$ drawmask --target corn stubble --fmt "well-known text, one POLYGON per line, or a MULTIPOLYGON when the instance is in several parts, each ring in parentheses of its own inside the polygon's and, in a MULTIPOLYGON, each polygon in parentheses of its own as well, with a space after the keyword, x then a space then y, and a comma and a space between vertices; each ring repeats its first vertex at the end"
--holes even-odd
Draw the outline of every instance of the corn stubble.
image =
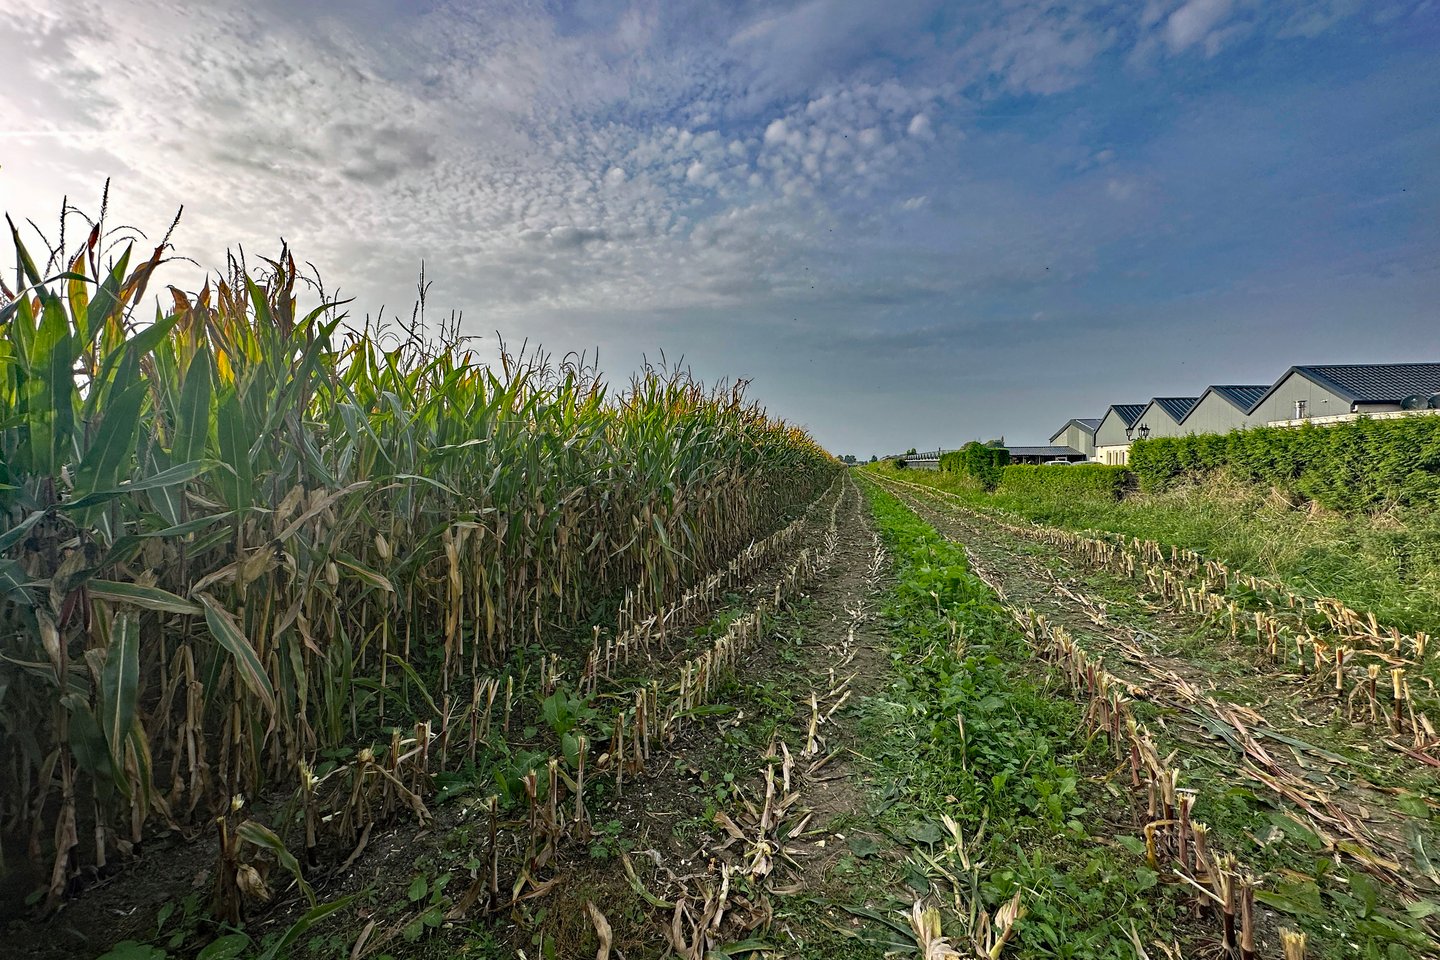
MULTIPOLYGON (((0 627, 0 826, 43 870, 48 903, 53 907, 82 874, 132 854, 157 824, 193 831, 209 819, 223 840, 218 885, 268 896, 238 844, 266 847, 268 837, 240 820, 243 797, 278 791, 296 798, 308 859, 325 830, 362 845, 371 822, 404 810, 422 818, 429 773, 468 760, 509 729, 516 679, 495 668, 588 618, 604 598, 626 595, 616 638, 595 640, 590 663, 568 665, 572 675, 605 673, 620 641, 650 643, 685 589, 745 561, 742 551, 832 484, 837 464, 802 431, 773 419, 744 396, 743 384, 709 390, 682 371, 649 368, 614 390, 587 363, 523 350, 487 367, 466 351, 452 329, 435 344, 411 331, 349 330, 334 303, 300 311, 303 283, 288 252, 249 273, 237 263, 192 296, 170 287, 152 317, 141 306, 168 248, 164 242, 136 267, 101 219, 76 251, 58 247, 37 264, 14 229, 15 286, 0 283, 0 627), (321 757, 354 748, 350 762, 322 767, 321 757)), ((653 730, 654 692, 635 699, 642 735, 653 730)), ((547 654, 524 666, 533 678, 558 668, 547 654)), ((551 768, 550 785, 585 773, 551 768)), ((216 899, 234 916, 231 894, 216 899)))
MULTIPOLYGON (((1405 633, 1379 622, 1373 613, 1360 614, 1337 599, 1300 594, 1281 583, 1236 571, 1197 552, 1121 535, 1096 536, 976 511, 950 498, 950 508, 1028 540, 1061 549, 1086 566, 1143 582, 1148 593, 1177 610, 1226 622, 1233 638, 1252 640, 1279 664, 1309 677, 1319 693, 1331 697, 1336 715, 1356 724, 1384 725, 1393 736, 1383 738, 1383 744, 1429 767, 1440 767, 1440 735, 1424 708, 1434 709, 1433 680, 1436 659, 1427 632, 1405 633)), ((916 488, 916 484, 891 478, 888 482, 916 488)), ((918 487, 948 497, 942 489, 918 487)))

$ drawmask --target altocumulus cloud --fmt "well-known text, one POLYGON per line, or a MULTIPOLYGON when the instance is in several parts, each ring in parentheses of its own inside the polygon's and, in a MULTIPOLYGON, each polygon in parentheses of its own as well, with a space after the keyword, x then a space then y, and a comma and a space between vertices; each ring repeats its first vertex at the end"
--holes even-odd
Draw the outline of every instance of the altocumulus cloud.
MULTIPOLYGON (((1050 420, 1089 413, 1109 395, 1072 367, 1104 363, 1127 338, 1152 337, 1152 362, 1177 364, 1195 349, 1157 336, 1217 310, 1229 317, 1326 302, 1319 343, 1344 344, 1343 310, 1389 295, 1397 333, 1435 285, 1433 231, 1420 223, 1415 204, 1435 204, 1435 179, 1416 160, 1437 140, 1425 97, 1395 95, 1437 64, 1414 40, 1437 16, 1421 2, 1159 0, 1058 6, 1037 0, 859 2, 827 0, 766 4, 457 2, 177 3, 164 0, 0 0, 0 200, 8 211, 51 223, 63 193, 84 206, 113 175, 119 217, 159 228, 185 203, 179 246, 202 263, 217 264, 228 245, 269 253, 282 235, 365 310, 406 303, 424 258, 439 301, 465 309, 472 330, 531 336, 559 350, 597 345, 618 374, 647 352, 684 353, 704 375, 756 375, 761 396, 843 451, 955 442, 979 433, 1041 433, 1050 420), (1336 254, 1320 241, 1260 254, 1260 243, 1294 232, 1305 198, 1341 190, 1364 161, 1408 184, 1366 200, 1366 212, 1326 219, 1346 257, 1347 297, 1326 296, 1310 282, 1336 254), (1318 116, 1320 101, 1288 79, 1287 69, 1368 100, 1353 116, 1318 116), (1269 127, 1262 112, 1225 124, 1225 104, 1273 94, 1293 119, 1269 127), (1394 55, 1385 69, 1339 68, 1348 35, 1394 55), (1325 167, 1282 171, 1272 159, 1317 143, 1335 148, 1325 167), (1054 368, 1038 389, 1007 391, 1048 350, 1054 368), (1385 144, 1386 124, 1411 126, 1402 146, 1385 144), (1266 190, 1256 197, 1252 165, 1263 165, 1266 190)), ((1261 374, 1224 365, 1225 326, 1204 377, 1234 381, 1261 374)))

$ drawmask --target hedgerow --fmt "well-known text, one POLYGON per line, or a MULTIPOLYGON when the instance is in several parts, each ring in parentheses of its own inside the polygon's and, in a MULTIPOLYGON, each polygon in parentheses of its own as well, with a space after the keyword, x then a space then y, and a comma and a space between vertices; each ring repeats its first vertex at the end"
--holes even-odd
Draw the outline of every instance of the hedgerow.
POLYGON ((1009 450, 1003 447, 994 447, 973 440, 959 450, 941 456, 937 465, 941 471, 966 474, 977 481, 987 490, 993 490, 1001 481, 1002 475, 1010 460, 1009 450))
POLYGON ((1098 495, 1118 499, 1132 483, 1133 474, 1126 467, 1097 464, 1082 464, 1071 466, 1053 466, 1009 465, 1003 470, 1000 488, 1008 492, 1039 495, 1063 494, 1098 495))
POLYGON ((1340 511, 1372 510, 1396 504, 1417 504, 1433 500, 1440 491, 1440 416, 1418 416, 1383 420, 1364 419, 1323 426, 1308 424, 1298 428, 1262 427, 1226 434, 1160 438, 1138 441, 1131 447, 1130 464, 1143 490, 1164 490, 1179 481, 1199 478, 1223 470, 1243 480, 1270 485, 1340 511))

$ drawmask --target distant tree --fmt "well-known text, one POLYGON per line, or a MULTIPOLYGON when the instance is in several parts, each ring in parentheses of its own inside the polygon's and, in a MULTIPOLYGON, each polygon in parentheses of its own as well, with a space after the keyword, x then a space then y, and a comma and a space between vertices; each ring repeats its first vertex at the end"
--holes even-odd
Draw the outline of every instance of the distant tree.
POLYGON ((878 461, 878 455, 872 454, 869 461, 870 463, 874 463, 878 461))
POLYGON ((906 452, 906 456, 912 456, 916 455, 917 451, 915 447, 910 447, 906 452))
POLYGON ((1008 449, 971 441, 954 454, 947 455, 945 463, 941 464, 942 469, 958 469, 981 483, 986 490, 993 490, 1000 482, 1004 468, 1011 461, 1008 449))
POLYGON ((841 459, 844 463, 853 465, 853 464, 857 463, 857 459, 854 455, 846 454, 841 459))

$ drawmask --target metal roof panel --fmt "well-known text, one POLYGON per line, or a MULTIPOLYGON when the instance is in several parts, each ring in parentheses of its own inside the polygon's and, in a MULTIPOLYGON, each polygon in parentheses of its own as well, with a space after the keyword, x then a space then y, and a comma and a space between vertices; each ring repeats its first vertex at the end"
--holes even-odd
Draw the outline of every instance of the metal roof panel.
POLYGON ((1200 397, 1168 397, 1164 398, 1153 398, 1151 403, 1159 407, 1177 424, 1185 417, 1198 401, 1200 397))
POLYGON ((1140 403, 1136 404, 1118 404, 1112 405, 1110 409, 1113 410, 1120 416, 1127 426, 1133 426, 1142 414, 1148 403, 1140 403))
POLYGON ((1095 418, 1073 418, 1065 423, 1062 427, 1053 434, 1050 439, 1053 441, 1067 431, 1072 424, 1079 426, 1093 436, 1102 420, 1095 418))
POLYGON ((1261 385, 1214 385, 1208 388, 1207 392, 1214 392, 1233 405, 1246 413, 1250 412, 1269 389, 1269 385, 1261 385))
POLYGON ((1440 391, 1440 363, 1403 363, 1399 364, 1366 364, 1301 366, 1294 368, 1304 375, 1354 402, 1398 403, 1408 396, 1416 394, 1427 394, 1440 391))

